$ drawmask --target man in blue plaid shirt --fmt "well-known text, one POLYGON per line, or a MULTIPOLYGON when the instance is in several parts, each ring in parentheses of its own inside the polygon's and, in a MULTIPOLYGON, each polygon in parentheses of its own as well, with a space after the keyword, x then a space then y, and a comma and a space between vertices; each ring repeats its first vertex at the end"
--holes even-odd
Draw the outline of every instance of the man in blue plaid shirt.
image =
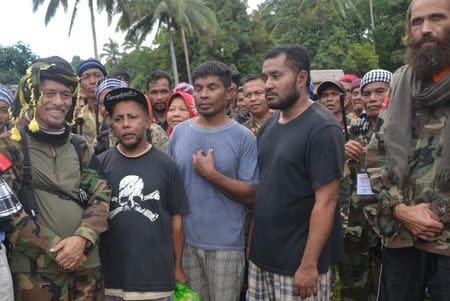
POLYGON ((5 240, 5 233, 3 227, 3 223, 12 215, 18 212, 22 209, 22 206, 15 195, 12 191, 8 184, 0 176, 0 301, 14 301, 13 286, 10 271, 6 254, 6 249, 2 242, 5 240))

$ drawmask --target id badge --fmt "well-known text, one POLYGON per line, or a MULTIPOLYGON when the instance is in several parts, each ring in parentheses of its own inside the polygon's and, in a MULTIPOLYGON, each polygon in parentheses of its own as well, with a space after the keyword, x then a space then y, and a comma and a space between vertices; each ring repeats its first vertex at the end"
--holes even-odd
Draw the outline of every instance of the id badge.
POLYGON ((372 195, 373 193, 370 182, 369 177, 367 173, 358 173, 357 176, 357 195, 372 195))

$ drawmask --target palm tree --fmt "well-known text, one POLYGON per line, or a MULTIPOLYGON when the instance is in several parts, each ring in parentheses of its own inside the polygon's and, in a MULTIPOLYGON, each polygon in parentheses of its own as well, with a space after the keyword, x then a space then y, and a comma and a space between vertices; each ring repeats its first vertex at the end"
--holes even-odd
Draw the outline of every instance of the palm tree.
MULTIPOLYGON (((67 12, 68 6, 68 0, 49 0, 49 2, 46 13, 45 18, 45 25, 47 26, 49 22, 54 16, 59 6, 63 6, 64 12, 67 12)), ((93 0, 88 0, 88 3, 90 12, 91 26, 93 39, 94 49, 94 55, 96 59, 98 59, 97 42, 95 25, 94 6, 93 0)), ((81 0, 76 0, 73 6, 72 13, 69 30, 69 37, 71 32, 78 9, 78 6, 81 0)), ((32 0, 33 6, 33 12, 36 12, 39 7, 46 1, 44 0, 32 0)))
POLYGON ((173 73, 175 82, 178 83, 178 74, 176 58, 174 48, 174 37, 177 32, 180 32, 187 66, 189 82, 192 82, 190 71, 189 57, 186 40, 186 33, 195 33, 210 42, 217 31, 218 25, 214 12, 203 4, 202 0, 136 0, 132 2, 132 8, 129 9, 132 16, 131 23, 124 20, 119 21, 119 27, 124 30, 128 30, 127 37, 135 35, 139 35, 139 43, 141 43, 150 32, 155 28, 159 29, 166 28, 168 36, 173 73))
POLYGON ((301 6, 307 5, 309 6, 318 7, 324 5, 331 5, 336 12, 342 17, 346 17, 346 8, 349 7, 354 8, 354 4, 352 0, 301 0, 301 6))
POLYGON ((130 50, 132 51, 140 49, 140 46, 139 39, 138 35, 133 35, 131 36, 126 38, 123 44, 122 45, 124 50, 126 51, 130 50))
MULTIPOLYGON (((129 1, 125 0, 97 0, 97 7, 98 11, 106 10, 108 18, 108 24, 110 24, 112 19, 112 15, 118 12, 122 12, 122 17, 126 19, 128 18, 128 5, 129 1)), ((49 21, 54 17, 59 6, 63 6, 64 12, 67 12, 68 6, 68 0, 49 0, 49 2, 46 13, 45 18, 45 25, 48 25, 49 21)), ((94 55, 97 60, 98 58, 98 52, 96 32, 95 24, 94 5, 93 0, 88 0, 88 2, 90 13, 91 25, 94 49, 94 55)), ((72 12, 69 30, 69 35, 70 37, 74 22, 74 21, 78 11, 78 6, 81 0, 75 0, 72 10, 72 12)), ((32 0, 33 4, 33 12, 36 12, 39 7, 46 1, 44 0, 32 0)))
POLYGON ((105 52, 100 55, 101 58, 106 58, 107 65, 112 66, 116 64, 120 58, 122 54, 120 50, 119 44, 110 38, 109 37, 109 42, 103 45, 103 51, 105 52))

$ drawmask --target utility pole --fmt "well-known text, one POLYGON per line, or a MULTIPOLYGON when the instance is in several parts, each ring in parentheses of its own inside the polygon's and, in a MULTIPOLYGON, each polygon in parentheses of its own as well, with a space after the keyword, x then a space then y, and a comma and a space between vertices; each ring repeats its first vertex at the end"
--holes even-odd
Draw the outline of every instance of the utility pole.
POLYGON ((374 34, 373 34, 375 26, 374 18, 373 7, 373 0, 369 0, 370 15, 371 19, 371 25, 372 33, 373 45, 376 53, 376 43, 374 34))
POLYGON ((371 24, 372 30, 374 29, 375 25, 374 21, 373 6, 372 0, 369 0, 370 14, 371 20, 371 24))

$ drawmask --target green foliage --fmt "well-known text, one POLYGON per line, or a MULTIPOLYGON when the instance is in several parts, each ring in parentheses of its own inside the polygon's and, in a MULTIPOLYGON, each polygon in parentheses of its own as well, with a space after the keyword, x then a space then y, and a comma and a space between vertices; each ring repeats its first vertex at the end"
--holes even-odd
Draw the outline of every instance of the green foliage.
POLYGON ((79 56, 73 56, 72 59, 71 64, 75 71, 77 70, 80 65, 82 61, 81 57, 79 56))
POLYGON ((346 73, 357 74, 362 77, 367 71, 378 68, 379 64, 379 58, 375 51, 373 44, 368 41, 363 42, 351 44, 348 51, 343 63, 344 69, 346 73))
POLYGON ((119 44, 110 38, 109 37, 109 42, 104 44, 103 47, 103 52, 100 56, 100 58, 105 58, 106 62, 105 66, 109 72, 113 66, 117 64, 122 55, 119 44))
MULTIPOLYGON (((138 89, 142 91, 147 91, 146 82, 147 78, 151 71, 157 69, 163 69, 167 70, 160 63, 160 53, 147 47, 142 47, 142 49, 134 51, 128 54, 124 54, 121 60, 114 67, 111 71, 112 72, 119 70, 126 70, 129 72, 132 79, 130 86, 138 89)), ((170 62, 166 57, 166 61, 170 64, 170 62)))
POLYGON ((380 59, 380 67, 394 72, 396 69, 404 64, 404 58, 405 48, 402 42, 402 38, 405 33, 406 12, 411 1, 409 0, 374 0, 375 23, 375 27, 373 34, 376 45, 377 52, 380 59))
POLYGON ((201 38, 193 38, 189 39, 189 44, 192 49, 192 65, 195 66, 203 62, 214 59, 221 61, 230 66, 242 75, 261 71, 261 64, 265 54, 272 45, 270 37, 261 25, 263 19, 260 14, 256 13, 249 16, 246 10, 246 4, 238 0, 223 1, 213 0, 206 0, 205 2, 216 14, 219 24, 219 30, 212 46, 212 47, 204 43, 201 38))
POLYGON ((26 70, 31 63, 37 59, 36 55, 32 53, 31 49, 26 45, 20 42, 12 46, 6 47, 0 46, 0 83, 5 84, 18 84, 21 77, 25 74, 26 70))
MULTIPOLYGON (((215 13, 218 25, 215 37, 210 43, 205 35, 187 34, 186 43, 193 68, 203 62, 215 59, 225 63, 243 75, 260 71, 265 56, 269 49, 277 45, 288 43, 295 43, 303 45, 310 52, 313 69, 343 69, 345 73, 354 73, 361 76, 369 70, 381 67, 393 71, 403 64, 404 47, 401 41, 405 27, 405 13, 411 0, 374 0, 374 9, 375 29, 371 28, 369 4, 368 0, 282 0, 267 0, 251 13, 247 13, 246 0, 203 0, 204 4, 215 13)), ((139 86, 144 86, 147 75, 154 69, 171 70, 171 62, 169 48, 170 36, 167 25, 162 24, 162 28, 156 37, 152 49, 137 49, 121 58, 112 68, 124 67, 136 77, 133 83, 139 86)), ((187 81, 187 72, 180 34, 174 34, 173 39, 175 56, 181 81, 187 81)), ((156 4, 165 1, 136 0, 131 8, 135 10, 134 14, 141 13, 146 9, 150 12, 156 8, 156 4)), ((155 25, 149 19, 140 18, 141 26, 155 25)), ((132 50, 137 43, 131 42, 128 48, 132 50)), ((176 25, 170 32, 178 33, 176 25)), ((135 32, 142 34, 142 30, 135 32)))
MULTIPOLYGON (((175 82, 178 82, 178 69, 177 56, 173 47, 175 36, 179 35, 182 31, 187 34, 192 33, 202 37, 203 41, 211 42, 217 31, 217 21, 214 12, 200 0, 142 0, 133 2, 129 11, 130 15, 129 19, 122 17, 119 23, 119 28, 127 30, 127 39, 138 36, 138 46, 154 28, 167 34, 171 58, 172 69, 174 74, 175 82)), ((188 56, 187 49, 185 55, 188 56)))

